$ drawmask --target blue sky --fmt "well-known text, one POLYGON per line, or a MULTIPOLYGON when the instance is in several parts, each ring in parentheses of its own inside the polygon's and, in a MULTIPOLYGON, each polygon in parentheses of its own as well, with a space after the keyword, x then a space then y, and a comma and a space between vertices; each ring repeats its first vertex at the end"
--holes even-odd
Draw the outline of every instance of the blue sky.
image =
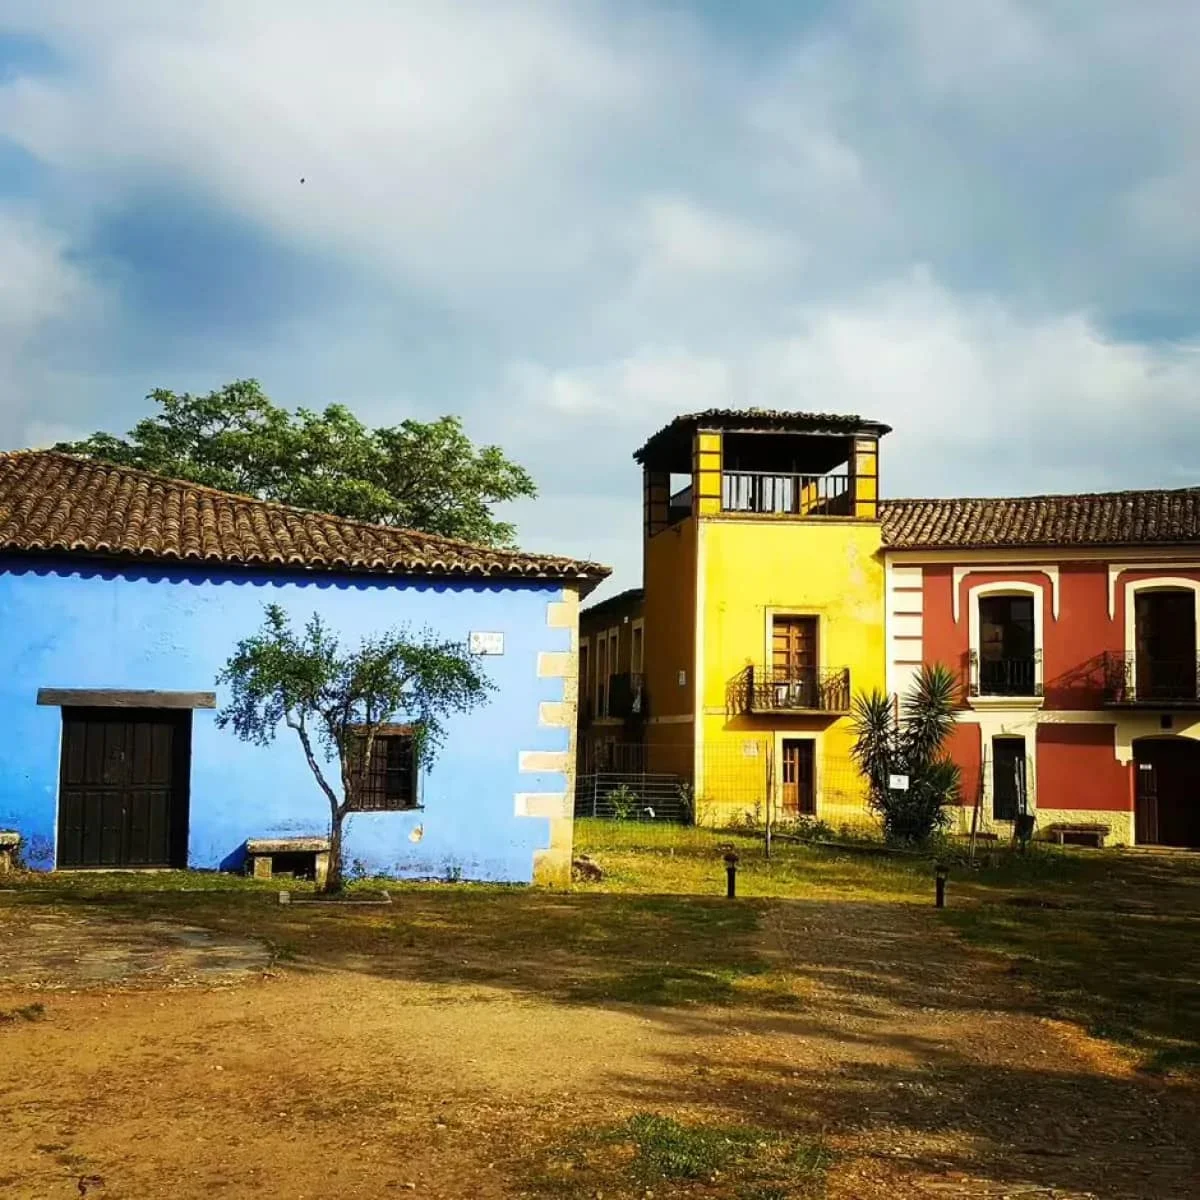
POLYGON ((857 411, 895 425, 882 460, 887 494, 989 494, 1200 483, 1200 102, 1193 80, 1200 5, 1036 0, 864 0, 842 4, 489 0, 447 4, 377 0, 224 0, 157 6, 134 0, 0 0, 0 445, 21 446, 132 424, 153 387, 202 390, 251 374, 285 405, 345 402, 374 423, 459 412, 475 438, 499 441, 539 478, 543 498, 515 510, 524 544, 611 561, 623 587, 639 576, 640 484, 629 454, 673 413, 723 404, 857 411))

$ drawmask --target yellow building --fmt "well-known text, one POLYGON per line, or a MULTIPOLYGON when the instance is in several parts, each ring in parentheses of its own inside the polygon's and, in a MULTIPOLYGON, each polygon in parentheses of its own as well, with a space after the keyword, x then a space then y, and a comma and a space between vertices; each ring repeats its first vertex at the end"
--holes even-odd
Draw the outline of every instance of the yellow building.
POLYGON ((691 780, 697 821, 721 824, 742 818, 785 820, 808 814, 834 825, 869 821, 862 781, 851 760, 850 704, 853 693, 885 686, 884 577, 878 504, 878 441, 889 427, 854 417, 754 411, 712 411, 678 417, 648 440, 635 456, 644 473, 644 571, 641 621, 642 710, 628 737, 642 742, 645 773, 691 780))

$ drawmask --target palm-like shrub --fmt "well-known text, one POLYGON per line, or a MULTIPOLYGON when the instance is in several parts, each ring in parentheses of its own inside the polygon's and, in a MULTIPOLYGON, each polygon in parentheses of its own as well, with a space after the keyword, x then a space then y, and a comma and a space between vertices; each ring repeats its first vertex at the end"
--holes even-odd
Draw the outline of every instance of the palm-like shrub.
POLYGON ((870 806, 880 815, 886 840, 902 844, 923 844, 948 824, 948 807, 960 801, 961 771, 944 750, 953 725, 957 686, 953 673, 943 665, 924 666, 907 695, 902 699, 898 716, 892 699, 878 690, 854 697, 852 716, 856 739, 852 753, 868 784, 870 806), (893 790, 888 782, 892 775, 908 776, 908 790, 893 790))

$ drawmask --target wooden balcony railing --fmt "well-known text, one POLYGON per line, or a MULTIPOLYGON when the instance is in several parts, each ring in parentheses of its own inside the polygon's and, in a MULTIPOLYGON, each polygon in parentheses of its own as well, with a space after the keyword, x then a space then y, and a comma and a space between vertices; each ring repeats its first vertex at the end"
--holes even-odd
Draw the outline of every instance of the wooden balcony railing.
POLYGON ((784 514, 802 517, 849 516, 853 514, 853 487, 849 473, 815 475, 753 471, 724 471, 722 479, 722 507, 724 511, 735 512, 784 514))
POLYGON ((795 668, 747 666, 730 681, 727 688, 727 705, 731 712, 744 714, 751 713, 812 712, 840 714, 850 711, 850 668, 795 668))
POLYGON ((1106 703, 1114 705, 1162 705, 1195 704, 1200 702, 1200 656, 1159 657, 1142 654, 1109 652, 1104 657, 1104 698, 1106 703))

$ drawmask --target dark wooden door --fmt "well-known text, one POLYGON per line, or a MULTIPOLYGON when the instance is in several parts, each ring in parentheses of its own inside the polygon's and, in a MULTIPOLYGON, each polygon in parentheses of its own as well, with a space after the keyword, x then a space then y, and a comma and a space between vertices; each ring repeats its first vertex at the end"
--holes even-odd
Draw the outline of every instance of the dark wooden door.
POLYGON ((1136 691, 1138 700, 1189 700, 1197 698, 1197 646, 1194 597, 1191 591, 1138 592, 1135 599, 1136 691))
POLYGON ((1135 837, 1138 845, 1149 845, 1158 843, 1157 773, 1153 763, 1145 761, 1136 761, 1135 819, 1135 837))
POLYGON ((993 819, 1011 821, 1025 810, 1026 763, 1024 738, 1004 737, 993 739, 993 819))
POLYGON ((113 709, 64 709, 59 806, 58 867, 162 867, 186 865, 191 712, 113 709))
POLYGON ((1136 836, 1139 843, 1191 848, 1200 848, 1200 741, 1175 737, 1139 741, 1134 747, 1137 766, 1137 791, 1135 799, 1136 836))
POLYGON ((783 741, 782 783, 782 804, 784 817, 807 816, 815 815, 815 789, 814 785, 815 767, 814 742, 810 739, 790 739, 783 741))

